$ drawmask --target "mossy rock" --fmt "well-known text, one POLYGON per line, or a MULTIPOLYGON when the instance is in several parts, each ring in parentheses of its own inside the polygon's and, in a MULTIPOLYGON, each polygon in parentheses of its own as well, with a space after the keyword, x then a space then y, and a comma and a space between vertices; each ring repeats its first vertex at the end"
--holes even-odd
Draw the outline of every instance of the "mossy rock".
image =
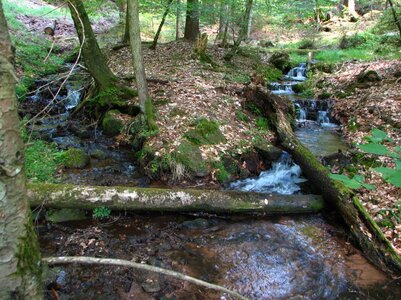
POLYGON ((103 151, 99 149, 95 149, 90 152, 90 156, 96 159, 103 160, 106 158, 106 153, 103 151))
POLYGON ((87 218, 86 214, 84 210, 68 208, 65 208, 61 209, 51 209, 46 212, 46 216, 45 217, 47 221, 55 223, 63 222, 72 221, 82 220, 87 218))
POLYGON ((217 144, 226 142, 226 139, 220 130, 218 125, 215 121, 211 121, 206 119, 201 119, 195 122, 195 128, 190 130, 184 135, 186 139, 193 143, 197 145, 217 144))
POLYGON ((188 141, 183 141, 178 147, 176 151, 173 154, 174 159, 181 164, 196 177, 204 177, 208 176, 209 172, 207 166, 202 157, 199 147, 188 141))
POLYGON ((378 82, 382 80, 382 78, 376 71, 372 70, 367 70, 369 71, 361 72, 357 77, 357 81, 360 83, 374 82, 378 82))
POLYGON ((89 157, 84 150, 76 148, 71 148, 69 149, 63 153, 63 163, 66 168, 83 168, 88 164, 90 159, 89 157))
POLYGON ((254 148, 261 158, 265 161, 270 163, 278 160, 281 156, 283 152, 284 151, 279 148, 274 146, 266 141, 264 142, 260 141, 260 142, 255 143, 254 148))
POLYGON ((317 98, 320 100, 325 100, 331 98, 332 94, 328 92, 321 92, 323 93, 319 94, 317 98))
POLYGON ((291 68, 291 62, 290 55, 286 52, 276 52, 270 57, 269 62, 270 63, 278 69, 282 71, 285 71, 291 68))
POLYGON ((105 115, 102 121, 102 126, 104 134, 108 136, 114 136, 118 135, 121 131, 123 127, 123 123, 121 119, 118 117, 122 114, 119 110, 109 110, 105 115))

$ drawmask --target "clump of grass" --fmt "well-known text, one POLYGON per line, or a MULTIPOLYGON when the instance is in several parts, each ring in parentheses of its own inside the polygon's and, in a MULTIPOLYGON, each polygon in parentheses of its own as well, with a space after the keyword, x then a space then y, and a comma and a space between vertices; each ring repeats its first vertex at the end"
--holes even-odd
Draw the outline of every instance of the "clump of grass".
POLYGON ((63 151, 58 150, 55 144, 49 144, 45 142, 40 140, 36 140, 30 145, 25 149, 25 161, 26 177, 35 182, 55 182, 55 178, 52 176, 56 173, 57 169, 61 167, 63 163, 63 151))

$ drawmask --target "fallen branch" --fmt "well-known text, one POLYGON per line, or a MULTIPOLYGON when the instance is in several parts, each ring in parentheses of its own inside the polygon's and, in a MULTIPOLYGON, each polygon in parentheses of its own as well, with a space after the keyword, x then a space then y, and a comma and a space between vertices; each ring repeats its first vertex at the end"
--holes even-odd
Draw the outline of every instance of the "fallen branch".
POLYGON ((354 192, 347 188, 342 183, 332 180, 329 176, 329 172, 316 158, 296 137, 289 121, 289 116, 294 116, 294 108, 290 100, 278 96, 273 94, 265 88, 260 86, 250 85, 245 91, 247 101, 251 102, 262 110, 269 118, 272 122, 277 133, 281 146, 291 154, 296 163, 300 165, 305 176, 319 189, 327 203, 335 207, 346 224, 355 241, 360 247, 368 259, 374 264, 383 270, 391 274, 401 274, 401 259, 394 249, 392 245, 386 238, 378 226, 364 207, 354 192))
POLYGON ((27 186, 31 206, 42 206, 61 208, 70 208, 93 209, 97 207, 104 206, 114 210, 161 211, 192 211, 233 213, 238 212, 263 212, 269 214, 300 213, 314 213, 320 211, 323 207, 323 199, 317 195, 288 195, 266 194, 232 191, 176 189, 135 188, 127 187, 83 186, 32 183, 27 186))
POLYGON ((195 284, 201 286, 219 291, 230 295, 238 299, 245 300, 249 299, 239 294, 238 292, 230 290, 224 287, 209 283, 205 281, 174 271, 162 268, 120 259, 100 258, 87 257, 79 256, 74 256, 72 257, 52 257, 42 258, 42 260, 49 265, 69 264, 74 263, 86 264, 109 265, 123 266, 157 273, 169 276, 195 284))

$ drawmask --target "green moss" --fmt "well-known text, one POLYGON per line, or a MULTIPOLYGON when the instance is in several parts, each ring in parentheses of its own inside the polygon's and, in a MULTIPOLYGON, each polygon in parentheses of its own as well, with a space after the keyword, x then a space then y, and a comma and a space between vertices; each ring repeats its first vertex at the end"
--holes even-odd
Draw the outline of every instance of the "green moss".
POLYGON ((237 110, 235 114, 236 114, 236 118, 240 121, 244 122, 248 122, 249 120, 248 116, 242 111, 241 110, 237 110))
POLYGON ((263 117, 258 117, 256 120, 256 126, 259 130, 268 131, 269 129, 269 120, 263 117))
POLYGON ((189 171, 196 176, 201 177, 207 176, 209 173, 207 166, 202 157, 199 147, 187 141, 183 141, 179 146, 172 156, 175 160, 183 165, 189 171))
POLYGON ((153 132, 157 132, 158 131, 158 127, 156 123, 156 119, 152 102, 152 101, 150 98, 146 100, 145 105, 145 116, 149 131, 153 132))
POLYGON ((222 143, 226 141, 226 139, 220 130, 217 122, 208 120, 204 118, 197 120, 195 124, 195 128, 190 130, 184 135, 186 139, 197 145, 201 145, 214 144, 222 143))
POLYGON ((277 81, 283 76, 283 72, 277 68, 271 65, 259 65, 256 70, 256 73, 262 76, 268 82, 272 82, 277 81))
POLYGON ((102 121, 102 127, 105 135, 112 136, 118 135, 121 131, 123 127, 123 123, 120 118, 119 120, 120 111, 116 110, 109 110, 105 115, 102 121))
POLYGON ((86 214, 84 210, 71 208, 64 208, 60 209, 49 209, 46 213, 46 220, 50 222, 57 223, 70 221, 74 221, 86 219, 86 214))
POLYGON ((36 234, 31 217, 31 215, 25 225, 25 236, 22 237, 18 246, 16 257, 18 258, 17 267, 17 275, 22 276, 27 276, 35 278, 37 282, 33 281, 39 286, 41 285, 42 277, 41 257, 40 252, 39 246, 36 234))
POLYGON ((295 93, 303 93, 306 89, 306 88, 305 84, 301 83, 299 83, 294 85, 293 84, 292 88, 295 93))
POLYGON ((63 153, 63 162, 65 167, 68 168, 84 168, 89 162, 89 157, 84 150, 76 148, 71 148, 69 149, 63 153))

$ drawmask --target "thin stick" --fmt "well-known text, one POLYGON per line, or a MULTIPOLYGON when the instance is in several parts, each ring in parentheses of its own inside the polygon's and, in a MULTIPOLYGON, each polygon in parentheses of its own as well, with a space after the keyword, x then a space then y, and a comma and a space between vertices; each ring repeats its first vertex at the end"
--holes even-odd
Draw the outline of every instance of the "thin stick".
POLYGON ((67 257, 50 257, 42 258, 42 262, 43 261, 50 265, 67 264, 76 263, 89 264, 113 265, 130 267, 166 275, 180 279, 189 282, 212 289, 222 292, 226 293, 238 299, 245 300, 249 300, 249 299, 239 294, 238 292, 230 290, 226 288, 213 284, 207 282, 178 272, 144 264, 136 263, 131 261, 119 259, 101 258, 88 257, 80 256, 74 256, 70 257, 66 256, 67 257))

